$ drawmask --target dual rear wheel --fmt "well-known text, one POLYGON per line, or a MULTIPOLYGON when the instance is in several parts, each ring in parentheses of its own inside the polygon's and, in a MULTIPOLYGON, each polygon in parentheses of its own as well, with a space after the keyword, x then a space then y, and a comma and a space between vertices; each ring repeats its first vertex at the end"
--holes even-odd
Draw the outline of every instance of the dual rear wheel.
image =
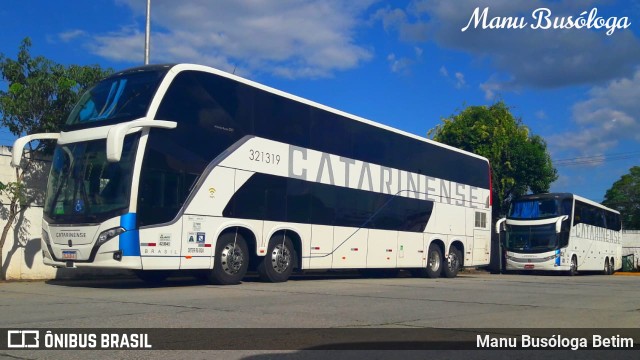
POLYGON ((603 272, 604 275, 612 275, 615 271, 614 263, 614 259, 612 258, 607 258, 605 260, 603 272))
POLYGON ((453 278, 457 275, 462 264, 462 254, 457 248, 453 247, 449 250, 449 255, 445 260, 441 248, 435 244, 431 244, 427 252, 427 261, 426 268, 420 269, 417 275, 432 278, 444 277, 449 278, 453 278))
MULTIPOLYGON (((238 233, 229 232, 224 234, 219 239, 216 248, 213 268, 209 273, 209 280, 213 283, 223 285, 239 284, 246 274, 251 257, 248 251, 247 243, 242 235, 238 233)), ((297 260, 297 255, 290 238, 285 235, 276 235, 270 239, 267 250, 267 254, 263 257, 253 257, 259 261, 256 267, 260 280, 271 282, 283 282, 287 281, 292 272, 297 260)))

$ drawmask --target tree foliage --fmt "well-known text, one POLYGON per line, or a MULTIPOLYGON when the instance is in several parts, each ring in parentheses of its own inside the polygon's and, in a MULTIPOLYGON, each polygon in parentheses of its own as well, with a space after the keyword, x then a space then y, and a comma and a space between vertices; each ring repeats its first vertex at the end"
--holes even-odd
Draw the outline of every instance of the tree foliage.
POLYGON ((504 102, 500 101, 490 106, 470 106, 449 118, 427 133, 432 139, 488 158, 492 167, 494 218, 506 214, 511 199, 531 192, 536 193, 548 191, 551 183, 557 179, 557 172, 553 165, 544 140, 539 136, 530 134, 529 129, 522 123, 521 119, 514 117, 509 108, 504 102))
POLYGON ((606 193, 602 204, 620 212, 624 229, 640 230, 640 166, 635 166, 630 169, 628 174, 623 175, 618 181, 616 181, 606 193))
MULTIPOLYGON (((7 85, 7 90, 0 90, 0 112, 2 125, 13 134, 20 136, 27 134, 47 132, 58 132, 81 94, 89 86, 111 73, 111 70, 102 70, 99 65, 87 66, 72 65, 66 66, 54 62, 42 56, 32 57, 30 53, 31 39, 25 38, 22 42, 16 59, 11 59, 0 53, 0 72, 2 79, 7 85)), ((38 143, 33 150, 39 150, 44 147, 44 143, 38 143)))
MULTIPOLYGON (((16 136, 46 132, 59 132, 69 113, 83 92, 97 81, 110 74, 111 70, 103 70, 99 65, 87 66, 72 65, 64 66, 42 56, 32 57, 30 53, 31 42, 30 38, 25 38, 20 45, 16 60, 0 54, 0 77, 7 90, 0 90, 0 124, 16 136)), ((31 176, 32 162, 23 162, 23 167, 16 169, 15 182, 0 183, 0 194, 9 202, 4 204, 7 210, 3 213, 6 221, 0 239, 0 255, 10 229, 18 215, 22 214, 37 197, 38 192, 31 188, 24 181, 31 176)), ((28 145, 30 156, 50 150, 52 144, 45 142, 33 142, 28 145)), ((0 277, 5 278, 2 266, 2 257, 0 256, 0 277)))

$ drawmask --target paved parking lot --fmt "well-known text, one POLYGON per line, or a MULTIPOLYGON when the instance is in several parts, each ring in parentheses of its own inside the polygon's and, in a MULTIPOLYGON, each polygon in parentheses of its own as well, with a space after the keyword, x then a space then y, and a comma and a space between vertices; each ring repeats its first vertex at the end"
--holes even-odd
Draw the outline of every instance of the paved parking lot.
MULTIPOLYGON (((510 275, 494 275, 483 273, 463 273, 456 279, 390 278, 369 278, 341 274, 295 276, 289 282, 277 284, 263 283, 251 278, 237 286, 216 286, 204 284, 190 278, 172 278, 164 287, 149 286, 135 279, 29 282, 8 282, 0 284, 0 321, 3 328, 141 328, 418 328, 637 328, 640 320, 640 277, 591 275, 572 277, 553 275, 538 276, 510 275)), ((240 351, 225 354, 235 358, 254 355, 240 351)), ((24 358, 44 358, 41 353, 33 352, 24 358)), ((23 351, 4 354, 20 357, 23 351)), ((83 352, 71 353, 72 358, 83 352)))

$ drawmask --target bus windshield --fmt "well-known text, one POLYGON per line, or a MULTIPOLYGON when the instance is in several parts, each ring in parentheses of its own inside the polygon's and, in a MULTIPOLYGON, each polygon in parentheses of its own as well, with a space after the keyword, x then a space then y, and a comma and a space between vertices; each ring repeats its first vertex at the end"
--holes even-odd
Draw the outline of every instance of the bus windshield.
POLYGON ((556 231, 556 224, 549 224, 547 225, 519 226, 513 225, 507 225, 507 229, 505 247, 508 251, 513 251, 521 253, 539 253, 557 249, 559 245, 558 241, 559 237, 556 231))
POLYGON ((109 163, 106 159, 106 143, 104 139, 57 146, 54 152, 45 201, 44 214, 51 223, 72 223, 76 224, 100 222, 112 217, 126 212, 129 206, 133 164, 139 134, 132 134, 125 137, 121 161, 116 163, 109 163))
POLYGON ((572 204, 570 199, 561 200, 553 198, 548 198, 544 199, 531 199, 514 201, 511 205, 508 217, 510 219, 518 219, 522 220, 535 219, 542 219, 556 217, 563 215, 571 215, 571 210, 572 204))
POLYGON ((145 116, 152 98, 166 71, 156 70, 146 70, 148 71, 131 72, 106 78, 84 93, 68 117, 66 124, 69 127, 101 121, 119 122, 132 120, 145 116))

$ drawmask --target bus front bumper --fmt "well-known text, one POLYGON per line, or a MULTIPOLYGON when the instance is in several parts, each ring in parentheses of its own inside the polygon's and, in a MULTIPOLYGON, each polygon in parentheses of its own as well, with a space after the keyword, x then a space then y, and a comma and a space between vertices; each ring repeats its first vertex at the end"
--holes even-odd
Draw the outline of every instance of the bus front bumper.
POLYGON ((559 250, 551 253, 537 254, 534 256, 530 254, 519 254, 506 252, 506 270, 528 271, 526 270, 535 271, 535 270, 542 271, 566 271, 570 270, 570 265, 565 263, 561 262, 561 254, 559 250))
POLYGON ((62 245, 47 243, 43 238, 41 243, 43 256, 43 261, 45 265, 61 268, 73 268, 92 267, 122 269, 142 269, 141 259, 140 256, 123 256, 122 251, 119 249, 117 236, 98 247, 96 247, 92 244, 74 246, 72 249, 62 245))

